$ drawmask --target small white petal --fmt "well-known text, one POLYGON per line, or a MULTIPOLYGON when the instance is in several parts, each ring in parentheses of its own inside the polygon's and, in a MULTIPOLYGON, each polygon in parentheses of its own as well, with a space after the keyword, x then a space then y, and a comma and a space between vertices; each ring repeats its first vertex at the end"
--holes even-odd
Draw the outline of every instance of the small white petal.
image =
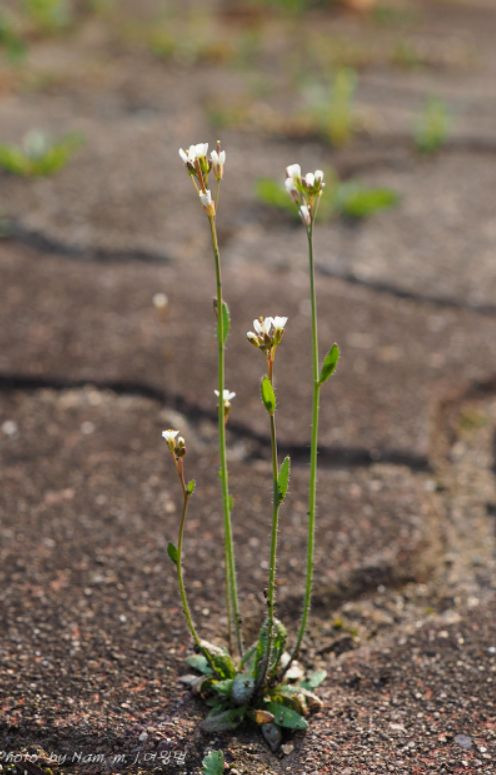
POLYGON ((273 324, 273 320, 272 317, 266 317, 263 322, 262 325, 262 333, 267 334, 265 335, 270 335, 271 329, 273 324))
POLYGON ((313 186, 315 182, 314 174, 309 172, 305 176, 305 181, 308 187, 313 187, 313 186))
POLYGON ((224 165, 226 161, 226 151, 224 150, 222 150, 219 155, 219 161, 221 165, 224 165))
POLYGON ((300 165, 295 163, 288 166, 286 169, 287 176, 290 178, 297 179, 301 178, 301 167, 300 165))
POLYGON ((284 183, 286 190, 289 194, 291 194, 297 191, 295 183, 293 178, 287 178, 284 183))
POLYGON ((280 330, 284 329, 288 319, 287 317, 277 316, 273 318, 273 322, 274 328, 280 330))
POLYGON ((187 163, 188 161, 188 156, 186 152, 185 152, 183 148, 179 148, 179 150, 178 152, 181 159, 184 163, 187 163))
POLYGON ((322 182, 324 177, 324 173, 323 171, 319 169, 320 170, 316 170, 314 174, 315 180, 318 182, 322 182))
POLYGON ((264 332, 263 331, 261 323, 258 319, 255 319, 253 322, 253 326, 254 328, 256 333, 260 335, 264 332))
POLYGON ((310 226, 311 222, 310 212, 308 207, 306 205, 302 205, 299 209, 300 215, 305 225, 310 226))
POLYGON ((211 153, 211 160, 214 165, 215 165, 219 164, 219 155, 216 150, 212 150, 211 153))
POLYGON ((162 436, 167 442, 172 441, 178 436, 179 432, 179 431, 171 429, 168 429, 162 432, 162 436))

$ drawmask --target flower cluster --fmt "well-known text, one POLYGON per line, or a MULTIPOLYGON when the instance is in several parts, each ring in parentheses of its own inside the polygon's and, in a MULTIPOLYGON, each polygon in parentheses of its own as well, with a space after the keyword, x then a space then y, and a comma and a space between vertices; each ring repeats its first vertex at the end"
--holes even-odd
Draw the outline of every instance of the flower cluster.
POLYGON ((208 155, 208 143, 191 144, 187 150, 179 148, 179 156, 184 163, 192 179, 203 207, 209 217, 214 217, 216 212, 215 203, 208 185, 208 177, 211 170, 215 178, 219 184, 223 177, 224 166, 226 161, 226 152, 221 149, 220 142, 217 140, 216 149, 211 151, 209 158, 208 155))
POLYGON ((270 354, 280 344, 288 318, 279 316, 271 317, 261 317, 253 321, 254 332, 252 331, 247 332, 247 338, 254 346, 270 354))
POLYGON ((180 436, 178 430, 170 429, 162 431, 162 436, 166 442, 170 452, 176 462, 186 454, 186 447, 184 438, 180 436))
POLYGON ((319 199, 325 186, 324 179, 324 174, 322 170, 306 173, 303 177, 301 171, 301 166, 298 164, 292 164, 286 168, 287 177, 285 181, 285 187, 295 203, 298 207, 300 216, 305 226, 310 227, 314 220, 319 199))

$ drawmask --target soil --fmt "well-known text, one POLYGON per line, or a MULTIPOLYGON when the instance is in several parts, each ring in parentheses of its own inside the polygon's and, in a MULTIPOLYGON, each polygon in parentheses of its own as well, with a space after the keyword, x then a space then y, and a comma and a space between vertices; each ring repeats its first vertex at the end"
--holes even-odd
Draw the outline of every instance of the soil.
MULTIPOLYGON (((137 12, 132 2, 92 14, 81 6, 73 28, 57 35, 30 34, 27 58, 17 66, 0 61, 1 142, 17 142, 28 129, 84 132, 85 146, 52 178, 21 178, 1 173, 0 310, 0 587, 2 594, 0 772, 37 774, 199 773, 206 750, 222 747, 229 775, 420 775, 424 773, 496 773, 495 458, 496 420, 494 235, 495 11, 490 2, 396 3, 365 16, 342 9, 315 10, 296 23, 276 13, 254 15, 233 4, 203 3, 203 24, 213 24, 216 47, 195 49, 193 4, 191 48, 161 60, 149 48, 161 4, 149 1, 137 12), (225 290, 232 314, 226 385, 237 393, 227 427, 239 582, 246 635, 254 639, 264 611, 270 505, 269 432, 258 394, 264 361, 244 337, 258 314, 287 314, 289 321, 276 366, 280 451, 293 460, 290 494, 281 515, 278 597, 280 615, 293 633, 299 621, 304 574, 310 409, 309 318, 304 234, 287 217, 258 203, 253 188, 258 177, 280 178, 285 166, 295 160, 400 192, 399 205, 356 224, 335 219, 317 228, 316 247, 321 348, 338 340, 343 354, 338 373, 322 390, 316 579, 312 622, 301 660, 329 673, 319 692, 324 704, 305 734, 289 738, 275 756, 252 728, 229 736, 205 737, 198 729, 205 709, 180 683, 190 649, 165 548, 177 533, 179 495, 160 433, 164 427, 180 427, 188 442, 187 473, 198 481, 186 532, 185 570, 194 617, 205 637, 220 643, 224 633, 221 519, 217 477, 213 277, 206 226, 175 149, 219 133, 208 107, 220 96, 224 109, 246 102, 249 118, 221 129, 229 157, 219 213, 225 290), (357 135, 346 148, 335 150, 313 128, 303 132, 295 119, 304 108, 295 71, 308 67, 293 56, 295 41, 322 57, 339 57, 359 70, 357 135), (456 111, 454 130, 436 156, 422 157, 412 149, 411 124, 432 93, 456 111), (238 57, 231 41, 248 46, 247 24, 255 24, 257 52, 238 57), (165 310, 152 303, 158 292, 168 297, 165 310)), ((186 23, 186 6, 169 20, 173 31, 186 23)))

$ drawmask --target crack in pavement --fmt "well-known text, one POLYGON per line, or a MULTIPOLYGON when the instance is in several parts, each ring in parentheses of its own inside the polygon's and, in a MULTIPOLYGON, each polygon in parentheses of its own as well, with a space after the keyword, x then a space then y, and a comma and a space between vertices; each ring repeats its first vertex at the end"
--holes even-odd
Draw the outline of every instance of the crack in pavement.
MULTIPOLYGON (((132 396, 144 398, 168 407, 184 415, 190 419, 206 420, 217 426, 217 413, 187 401, 181 395, 168 393, 162 389, 142 383, 117 380, 97 380, 89 378, 70 378, 47 376, 32 376, 17 374, 0 374, 0 394, 16 391, 34 392, 45 389, 61 391, 88 387, 104 391, 109 391, 121 396, 132 396)), ((425 456, 394 448, 372 449, 358 446, 320 445, 318 451, 320 464, 325 468, 346 468, 365 467, 379 463, 403 466, 415 472, 431 472, 429 459, 425 456)), ((229 423, 229 435, 239 441, 251 441, 254 447, 246 453, 246 460, 255 461, 266 459, 270 444, 269 437, 254 430, 244 423, 232 420, 229 423)), ((288 444, 280 443, 281 454, 289 454, 294 465, 307 465, 309 457, 309 444, 288 444)))
MULTIPOLYGON (((18 221, 8 219, 3 225, 3 230, 0 239, 4 242, 18 242, 34 250, 74 260, 93 261, 106 264, 131 262, 135 261, 152 265, 161 265, 175 263, 170 255, 140 248, 126 249, 109 249, 93 246, 79 246, 56 239, 40 231, 27 228, 18 221)), ((323 276, 340 280, 351 285, 362 287, 375 293, 403 300, 430 305, 441 308, 465 310, 486 316, 496 317, 496 304, 488 303, 473 303, 460 300, 454 297, 418 293, 381 280, 364 279, 352 271, 340 271, 317 262, 315 266, 317 273, 323 276)))

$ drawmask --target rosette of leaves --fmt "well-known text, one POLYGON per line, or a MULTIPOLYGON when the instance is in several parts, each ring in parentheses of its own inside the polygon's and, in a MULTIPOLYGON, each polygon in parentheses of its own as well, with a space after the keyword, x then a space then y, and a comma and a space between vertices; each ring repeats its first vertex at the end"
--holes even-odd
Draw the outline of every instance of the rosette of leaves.
POLYGON ((290 655, 285 651, 287 632, 283 624, 276 618, 271 653, 267 661, 268 634, 266 621, 262 626, 257 640, 244 654, 239 664, 235 664, 228 652, 208 642, 202 641, 202 653, 192 654, 186 662, 195 672, 181 677, 182 682, 190 686, 193 692, 204 700, 210 710, 200 726, 205 733, 219 733, 230 732, 247 723, 257 727, 273 751, 278 749, 285 735, 306 730, 308 725, 307 716, 323 707, 314 691, 326 677, 326 671, 315 671, 306 676, 296 661, 285 671, 290 655), (260 679, 264 674, 265 678, 260 685, 260 679))

